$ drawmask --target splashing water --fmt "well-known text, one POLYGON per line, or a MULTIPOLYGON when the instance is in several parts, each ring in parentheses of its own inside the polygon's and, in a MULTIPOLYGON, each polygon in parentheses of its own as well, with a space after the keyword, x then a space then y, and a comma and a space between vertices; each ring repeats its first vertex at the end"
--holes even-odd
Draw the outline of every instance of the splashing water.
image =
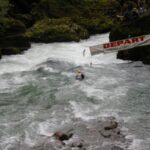
POLYGON ((0 61, 0 142, 0 148, 5 149, 19 149, 20 145, 25 148, 33 146, 45 140, 40 136, 45 135, 49 135, 59 128, 62 125, 72 122, 74 119, 79 118, 83 120, 89 120, 107 116, 114 116, 124 124, 124 128, 128 139, 134 140, 132 145, 129 148, 133 150, 150 150, 150 114, 150 101, 149 103, 150 84, 149 75, 150 67, 137 62, 133 63, 116 59, 116 53, 102 54, 95 56, 91 58, 88 46, 99 44, 108 41, 108 34, 104 34, 94 36, 87 40, 83 40, 78 43, 74 42, 62 43, 40 44, 32 44, 32 47, 22 55, 6 56, 0 61), (85 75, 85 80, 81 82, 75 80, 74 70, 79 67, 85 75), (83 56, 83 51, 85 48, 85 56, 83 56), (92 60, 93 66, 89 66, 92 60))

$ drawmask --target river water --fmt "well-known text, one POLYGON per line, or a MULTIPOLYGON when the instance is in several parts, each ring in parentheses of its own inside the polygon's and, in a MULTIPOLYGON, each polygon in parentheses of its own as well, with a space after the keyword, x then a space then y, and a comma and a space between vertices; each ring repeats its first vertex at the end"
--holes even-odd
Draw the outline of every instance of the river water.
POLYGON ((116 53, 102 54, 95 56, 91 58, 88 47, 90 46, 108 41, 108 34, 99 35, 93 36, 87 40, 83 40, 78 43, 74 42, 45 44, 32 44, 31 48, 22 55, 6 56, 0 61, 0 149, 5 150, 22 150, 21 145, 28 145, 29 148, 40 142, 43 135, 48 135, 59 129, 60 126, 73 121, 74 119, 79 118, 83 120, 87 120, 110 116, 116 117, 118 121, 122 123, 122 130, 126 136, 126 138, 132 141, 128 149, 133 150, 150 150, 150 70, 150 66, 144 65, 140 62, 134 62, 118 60, 116 58, 116 53), (78 67, 85 75, 85 81, 76 81, 74 72, 78 67), (86 49, 85 56, 83 56, 83 49, 86 49), (92 66, 89 65, 92 61, 92 66))

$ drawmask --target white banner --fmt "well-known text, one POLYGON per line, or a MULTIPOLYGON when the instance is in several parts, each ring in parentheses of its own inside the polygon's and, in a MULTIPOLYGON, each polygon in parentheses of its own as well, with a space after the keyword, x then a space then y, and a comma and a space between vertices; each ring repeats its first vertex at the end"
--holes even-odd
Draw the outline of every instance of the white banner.
POLYGON ((95 55, 101 53, 107 53, 119 51, 128 49, 132 49, 132 48, 146 45, 150 45, 150 34, 148 35, 144 35, 136 37, 134 37, 126 39, 115 41, 111 42, 98 45, 92 46, 90 48, 91 55, 95 55))

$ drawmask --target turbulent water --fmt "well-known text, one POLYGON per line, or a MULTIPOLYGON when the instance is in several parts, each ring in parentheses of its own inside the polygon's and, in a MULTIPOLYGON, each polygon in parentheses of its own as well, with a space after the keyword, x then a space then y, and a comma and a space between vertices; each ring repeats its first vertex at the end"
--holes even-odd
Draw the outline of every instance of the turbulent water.
POLYGON ((78 118, 85 120, 95 119, 100 117, 113 116, 117 118, 123 125, 122 129, 126 136, 126 138, 132 141, 132 142, 128 149, 135 150, 150 150, 150 67, 145 65, 140 62, 133 62, 118 60, 116 58, 116 53, 102 54, 95 56, 91 58, 88 47, 90 46, 108 41, 108 34, 94 36, 87 40, 84 40, 78 43, 74 42, 45 44, 32 44, 32 47, 22 55, 9 56, 4 57, 0 62, 0 149, 5 150, 21 150, 22 145, 31 147, 41 142, 43 135, 49 135, 55 131, 61 126, 71 122, 75 119, 78 118), (80 68, 85 75, 85 81, 75 81, 75 73, 76 68, 80 68), (83 56, 83 50, 86 49, 85 56, 83 56), (93 66, 89 66, 91 62, 93 66))

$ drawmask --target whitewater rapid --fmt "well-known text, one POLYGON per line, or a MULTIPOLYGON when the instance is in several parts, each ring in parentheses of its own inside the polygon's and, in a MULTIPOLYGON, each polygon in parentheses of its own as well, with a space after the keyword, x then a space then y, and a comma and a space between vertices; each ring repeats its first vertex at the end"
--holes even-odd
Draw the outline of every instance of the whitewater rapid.
POLYGON ((132 150, 150 150, 150 124, 149 109, 150 104, 149 99, 149 89, 150 85, 149 74, 149 66, 145 66, 140 62, 136 62, 124 61, 116 59, 116 53, 102 54, 91 57, 89 50, 89 46, 108 42, 108 34, 99 35, 93 36, 86 40, 81 40, 79 43, 75 42, 43 44, 32 44, 31 48, 23 54, 10 56, 4 56, 0 62, 0 143, 0 148, 7 150, 11 148, 17 149, 19 145, 31 147, 40 142, 42 134, 48 136, 62 125, 72 122, 73 119, 79 118, 83 120, 89 120, 102 117, 111 116, 115 117, 124 124, 122 129, 125 133, 127 138, 133 141, 129 149, 132 150), (77 82, 74 78, 74 71, 76 67, 81 69, 85 74, 85 82, 77 82), (84 56, 82 50, 86 50, 84 56))
MULTIPOLYGON (((33 70, 35 66, 44 62, 50 59, 54 59, 58 60, 63 61, 74 63, 78 65, 90 64, 91 58, 90 52, 89 50, 89 46, 99 44, 106 42, 108 42, 108 34, 102 34, 104 35, 100 35, 94 36, 87 40, 83 40, 82 39, 80 43, 72 42, 66 43, 62 43, 42 44, 32 44, 31 48, 23 54, 11 56, 4 56, 0 64, 0 74, 16 72, 22 71, 33 70), (86 50, 85 55, 84 57, 83 55, 83 50, 86 50)), ((115 63, 119 63, 124 61, 118 60, 116 58, 116 53, 111 53, 109 54, 100 54, 99 56, 95 56, 91 59, 96 63, 98 64, 115 63)))
MULTIPOLYGON (((66 43, 62 43, 42 44, 44 43, 38 44, 32 44, 31 48, 23 54, 16 55, 10 56, 4 56, 0 62, 0 74, 1 76, 0 81, 1 85, 0 89, 5 89, 3 90, 9 89, 10 86, 16 86, 29 80, 26 78, 21 76, 18 72, 30 71, 38 69, 38 65, 39 65, 49 60, 54 60, 72 63, 76 66, 80 66, 89 65, 89 67, 91 62, 95 66, 101 64, 121 63, 124 62, 120 60, 116 60, 116 53, 105 54, 101 54, 98 56, 91 57, 89 49, 89 46, 98 44, 109 41, 108 40, 108 34, 103 34, 105 35, 99 35, 92 37, 91 38, 87 40, 83 40, 79 43, 73 42, 66 43), (8 81, 8 78, 9 74, 13 75, 8 81), (83 51, 86 50, 85 52, 85 56, 83 56, 83 51)), ((51 72, 53 69, 48 67, 47 69, 52 69, 51 72)))

